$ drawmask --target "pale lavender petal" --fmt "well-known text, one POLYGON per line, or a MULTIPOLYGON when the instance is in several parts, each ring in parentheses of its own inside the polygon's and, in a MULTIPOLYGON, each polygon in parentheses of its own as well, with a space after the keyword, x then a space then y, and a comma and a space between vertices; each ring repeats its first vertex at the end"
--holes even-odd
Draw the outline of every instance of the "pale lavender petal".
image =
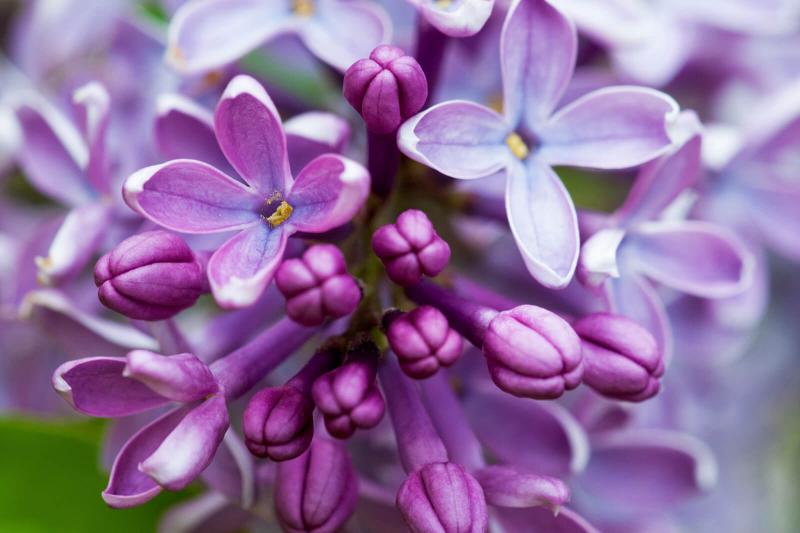
POLYGON ((751 213, 750 219, 767 245, 777 252, 795 260, 800 260, 800 231, 796 231, 800 224, 800 187, 793 184, 787 185, 762 181, 758 183, 745 186, 742 191, 743 199, 746 207, 751 213))
POLYGON ((624 255, 626 263, 640 273, 664 285, 689 294, 712 298, 733 296, 744 291, 752 281, 754 259, 739 238, 728 230, 714 224, 700 221, 667 221, 641 224, 630 232, 621 246, 620 253, 624 255))
POLYGON ((285 137, 278 112, 270 97, 260 83, 253 78, 245 75, 239 75, 228 84, 217 106, 215 113, 215 130, 219 145, 230 163, 247 183, 267 197, 276 192, 283 193, 291 184, 291 177, 285 137))
POLYGON ((627 272, 620 278, 613 278, 606 281, 605 289, 610 311, 629 317, 645 327, 655 338, 664 356, 665 360, 669 361, 672 351, 672 331, 663 302, 649 282, 633 272, 627 272))
POLYGON ((529 272, 543 285, 550 288, 563 288, 570 282, 576 267, 580 243, 576 211, 569 194, 553 170, 535 157, 530 157, 526 163, 515 163, 508 177, 506 196, 506 206, 510 227, 529 272))
POLYGON ((174 68, 184 73, 198 73, 221 67, 240 58, 274 36, 288 29, 291 15, 290 3, 258 0, 195 0, 186 3, 176 11, 169 25, 167 60, 174 68))
POLYGON ((648 14, 647 5, 634 0, 559 0, 558 5, 569 18, 574 21, 581 33, 589 36, 593 40, 607 47, 630 46, 634 47, 640 45, 648 36, 644 28, 644 23, 648 14))
POLYGON ((350 137, 350 126, 345 120, 331 113, 311 111, 296 116, 284 123, 284 129, 286 136, 290 165, 294 172, 300 171, 312 160, 321 155, 328 153, 341 153, 345 147, 350 137))
POLYGON ((557 509, 569 500, 570 494, 566 484, 557 478, 539 475, 509 467, 493 465, 479 470, 473 474, 482 487, 488 504, 503 507, 524 508, 542 506, 557 509))
POLYGON ((98 417, 121 417, 145 411, 169 403, 169 399, 162 396, 139 381, 125 377, 123 373, 126 365, 126 359, 118 357, 93 357, 66 362, 53 373, 53 387, 77 410, 88 415, 98 417))
POLYGON ((402 152, 411 158, 451 177, 463 179, 473 179, 492 175, 509 165, 513 155, 505 141, 512 131, 501 115, 490 109, 467 101, 451 101, 436 105, 416 115, 404 123, 398 132, 398 145, 402 152))
POLYGON ((255 303, 271 281, 283 255, 287 240, 287 232, 282 228, 271 228, 267 222, 259 222, 231 238, 214 253, 208 264, 208 274, 212 291, 217 302, 224 308, 241 308, 255 303))
POLYGON ((677 118, 679 109, 677 103, 664 93, 649 88, 620 86, 594 91, 578 99, 560 110, 537 131, 541 144, 537 155, 552 165, 571 165, 604 169, 627 168, 646 162, 666 152, 672 144, 668 128, 677 118))
POLYGON ((694 50, 696 40, 690 31, 691 27, 668 13, 662 8, 649 13, 638 21, 642 38, 633 46, 617 46, 612 52, 612 58, 615 69, 621 72, 627 77, 649 86, 660 87, 668 83, 679 73, 694 50))
POLYGON ((202 399, 218 391, 219 387, 209 368, 194 355, 187 353, 166 356, 144 350, 133 350, 127 356, 123 376, 141 382, 160 395, 171 400, 186 403, 202 399))
POLYGON ((151 477, 160 485, 171 490, 181 490, 198 476, 211 462, 228 428, 229 420, 226 402, 223 395, 214 395, 190 410, 164 439, 155 451, 139 464, 139 470, 151 477))
POLYGON ((529 533, 533 531, 565 533, 599 533, 601 532, 581 516, 571 509, 561 508, 557 514, 551 510, 540 506, 535 508, 523 509, 502 508, 497 510, 496 518, 505 533, 529 533))
POLYGON ((370 176, 367 170, 358 163, 338 155, 328 154, 316 158, 300 172, 287 198, 287 202, 292 206, 293 210, 287 222, 297 231, 320 233, 349 222, 363 205, 369 193, 370 185, 370 176))
POLYGON ((127 178, 124 187, 124 197, 130 207, 149 219, 166 228, 187 233, 211 233, 244 228, 259 220, 257 211, 263 201, 254 191, 206 163, 190 160, 175 160, 162 164, 144 168, 127 178))
POLYGON ((316 11, 313 16, 303 22, 299 27, 299 35, 308 48, 320 59, 342 72, 359 59, 366 57, 379 44, 391 41, 391 22, 382 7, 373 2, 358 0, 317 0, 314 4, 316 11))
POLYGON ((550 115, 562 97, 574 70, 577 50, 577 35, 573 24, 556 8, 547 1, 537 0, 522 0, 515 3, 509 11, 502 31, 500 56, 503 80, 504 110, 507 121, 514 126, 521 123, 530 131, 538 133, 539 127, 550 115))
POLYGON ((454 2, 440 2, 425 0, 410 0, 416 6, 427 22, 444 34, 453 37, 467 37, 476 34, 483 28, 492 12, 495 0, 462 0, 454 2))
POLYGON ((87 178, 97 192, 110 193, 110 175, 106 153, 106 132, 108 125, 111 102, 110 97, 106 89, 102 84, 93 81, 77 89, 73 94, 73 101, 79 108, 84 135, 89 151, 89 157, 86 172, 87 178))

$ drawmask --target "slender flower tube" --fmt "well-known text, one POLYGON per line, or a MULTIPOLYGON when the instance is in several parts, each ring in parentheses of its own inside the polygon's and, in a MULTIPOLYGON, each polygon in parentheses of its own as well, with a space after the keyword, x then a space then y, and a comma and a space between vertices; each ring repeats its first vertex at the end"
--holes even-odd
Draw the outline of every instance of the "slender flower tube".
POLYGON ((430 306, 421 306, 408 313, 392 312, 385 315, 383 320, 389 344, 398 357, 402 369, 411 378, 422 379, 432 376, 443 366, 451 366, 463 352, 463 341, 461 336, 450 327, 446 317, 437 308, 430 306))
POLYGON ((597 313, 582 318, 573 324, 575 331, 581 338, 584 363, 583 382, 602 394, 619 400, 642 401, 650 398, 657 394, 660 388, 659 378, 664 374, 664 359, 655 339, 646 329, 634 321, 623 316, 606 313, 597 313))
POLYGON ((395 134, 401 123, 422 109, 428 95, 428 87, 425 75, 416 59, 405 54, 401 48, 389 45, 380 45, 371 52, 369 58, 358 60, 345 71, 343 86, 344 97, 362 117, 368 130, 368 168, 373 179, 373 190, 383 197, 390 192, 398 166, 400 154, 396 144, 395 134))
POLYGON ((315 354, 301 370, 281 387, 273 387, 262 389, 252 397, 244 413, 243 430, 247 447, 257 457, 268 457, 274 461, 283 461, 295 458, 307 450, 312 440, 314 427, 313 420, 314 403, 311 398, 311 387, 315 379, 334 365, 336 361, 336 353, 323 349, 315 354))
POLYGON ((361 291, 355 279, 347 273, 344 257, 336 246, 328 244, 318 244, 307 249, 301 258, 288 259, 282 263, 276 274, 276 285, 286 299, 286 312, 289 317, 306 326, 321 325, 327 317, 340 318, 353 312, 361 298, 361 291))
POLYGON ((444 313, 451 325, 484 353, 492 379, 499 388, 513 395, 541 399, 553 399, 580 385, 583 370, 580 340, 568 323, 557 315, 545 309, 530 305, 523 305, 499 312, 492 308, 474 303, 429 282, 422 282, 405 290, 408 296, 419 304, 433 305, 444 313))
POLYGON ((358 498, 358 480, 348 453, 344 444, 322 436, 317 436, 311 444, 310 448, 298 457, 278 464, 275 485, 275 506, 278 518, 285 531, 292 533, 332 533, 339 530, 354 511, 358 498))
POLYGON ((379 355, 377 348, 372 342, 366 341, 353 348, 348 354, 346 362, 340 367, 321 376, 312 385, 312 396, 315 403, 324 416, 326 428, 331 435, 338 438, 348 438, 358 429, 369 429, 378 424, 384 415, 385 409, 384 400, 375 382, 379 355))
POLYGON ((403 286, 409 286, 419 282, 423 275, 434 277, 444 270, 450 258, 450 247, 438 234, 426 214, 418 209, 409 209, 400 214, 395 223, 382 226, 372 236, 372 246, 374 251, 384 264, 387 274, 392 281, 403 286))
POLYGON ((101 302, 108 307, 130 318, 144 320, 164 320, 193 305, 201 294, 207 291, 208 287, 203 266, 185 242, 179 236, 163 231, 152 231, 135 235, 123 241, 96 263, 94 273, 95 284, 99 287, 98 295, 101 302))
POLYGON ((409 475, 398 491, 396 503, 412 532, 419 533, 438 531, 449 533, 480 533, 488 530, 488 515, 483 490, 477 481, 459 464, 450 462, 445 446, 436 431, 413 384, 402 373, 397 363, 388 357, 380 369, 381 383, 389 401, 389 409, 402 464, 409 475))

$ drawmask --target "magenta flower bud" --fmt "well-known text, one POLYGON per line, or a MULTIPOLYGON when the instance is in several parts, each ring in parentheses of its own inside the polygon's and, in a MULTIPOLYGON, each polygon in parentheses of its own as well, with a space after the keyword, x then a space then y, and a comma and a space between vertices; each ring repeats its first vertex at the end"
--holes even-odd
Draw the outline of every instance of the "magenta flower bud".
POLYGON ((552 399, 561 396, 564 391, 573 389, 581 383, 583 368, 580 339, 572 328, 564 319, 545 309, 530 305, 522 305, 506 311, 501 311, 490 322, 484 336, 483 349, 491 376, 497 386, 513 395, 541 399, 552 399))
POLYGON ((421 67, 413 57, 405 55, 402 49, 389 45, 380 45, 372 51, 369 58, 359 60, 348 68, 344 76, 344 96, 350 104, 362 117, 369 132, 377 134, 389 134, 395 132, 402 122, 418 112, 423 106, 427 98, 428 92, 427 80, 421 67))
POLYGON ((446 266, 450 257, 450 246, 439 236, 425 213, 416 209, 410 209, 400 214, 395 223, 383 226, 376 230, 372 238, 372 246, 374 251, 384 264, 387 274, 392 281, 403 286, 410 286, 419 282, 423 274, 432 277, 438 275, 446 266))
POLYGON ((94 275, 100 301, 106 306, 130 318, 144 320, 161 320, 169 318, 194 304, 199 296, 207 291, 207 281, 203 267, 187 244, 177 235, 159 230, 142 233, 125 239, 109 253, 100 258, 95 266, 94 275))
POLYGON ((276 275, 276 285, 286 299, 286 312, 289 317, 301 324, 308 326, 316 326, 322 324, 327 317, 338 318, 348 315, 356 309, 361 298, 361 291, 355 279, 347 273, 345 261, 341 252, 336 246, 329 244, 319 244, 311 247, 299 258, 288 259, 281 264, 276 275))
POLYGON ((357 491, 358 487, 357 477, 349 456, 343 444, 324 437, 317 436, 308 450, 298 457, 278 464, 275 486, 275 506, 278 518, 284 530, 290 533, 332 533, 338 530, 354 512, 358 497, 357 491))
POLYGON ((415 533, 439 532, 450 533, 483 533, 488 530, 488 514, 483 490, 478 482, 457 463, 428 463, 409 475, 397 494, 397 505, 411 531, 415 533))
POLYGON ((440 367, 453 365, 463 351, 463 340, 461 335, 451 328, 447 319, 441 311, 428 305, 417 308, 408 313, 394 313, 387 316, 385 321, 388 322, 387 335, 390 346, 395 353, 405 374, 416 379, 423 379, 434 375, 440 367))
POLYGON ((315 403, 324 416, 326 428, 332 436, 343 439, 351 436, 357 428, 368 429, 378 424, 384 415, 385 409, 384 400, 376 384, 377 363, 379 355, 376 346, 370 341, 357 347, 350 353, 346 362, 340 367, 321 376, 313 383, 312 394, 315 403))
POLYGON ((313 437, 313 416, 314 404, 310 397, 294 387, 285 386, 281 387, 263 389, 252 397, 244 413, 243 424, 245 443, 252 454, 261 457, 268 457, 275 461, 283 461, 297 457, 307 449, 313 437))
POLYGON ((582 340, 584 367, 583 381, 598 392, 613 399, 632 401, 643 401, 656 395, 660 388, 659 378, 664 374, 664 363, 663 356, 653 335, 638 323, 626 317, 607 313, 596 313, 582 318, 573 324, 574 329, 582 340))

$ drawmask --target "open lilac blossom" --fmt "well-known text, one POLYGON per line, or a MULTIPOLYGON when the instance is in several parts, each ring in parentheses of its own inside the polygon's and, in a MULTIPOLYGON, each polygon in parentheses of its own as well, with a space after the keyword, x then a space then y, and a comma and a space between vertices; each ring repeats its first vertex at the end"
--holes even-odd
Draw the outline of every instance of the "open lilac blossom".
POLYGON ((406 0, 415 6, 426 21, 442 33, 452 37, 466 37, 476 34, 481 30, 491 14, 494 4, 494 0, 449 0, 445 2, 430 0, 406 0))
POLYGON ((506 207, 510 227, 531 274, 546 287, 560 288, 566 286, 572 277, 577 263, 579 244, 577 218, 572 200, 551 166, 568 165, 605 169, 624 168, 641 164, 662 154, 671 144, 669 126, 677 114, 677 104, 666 94, 642 87, 611 87, 592 92, 555 112, 573 73, 576 59, 577 39, 573 24, 546 0, 517 0, 510 9, 502 32, 500 61, 502 66, 504 98, 502 115, 487 107, 464 101, 452 101, 436 105, 407 121, 398 132, 398 144, 406 155, 446 175, 460 179, 475 179, 492 175, 503 170, 507 171, 506 207))
POLYGON ((286 314, 298 322, 308 326, 321 325, 326 318, 340 318, 353 312, 361 299, 361 291, 355 279, 347 273, 344 257, 339 249, 329 244, 318 244, 307 249, 301 258, 292 258, 283 262, 276 273, 276 285, 286 299, 286 314))
POLYGON ((384 316, 383 322, 389 344, 397 356, 403 371, 411 377, 419 379, 430 377, 442 367, 450 366, 460 357, 463 350, 463 341, 461 336, 449 326, 447 319, 438 309, 428 305, 418 307, 408 313, 392 312, 384 316))
POLYGON ((237 60, 276 36, 289 32, 294 33, 302 40, 308 49, 322 61, 342 71, 373 48, 390 37, 391 24, 382 8, 377 3, 365 0, 298 0, 276 2, 272 0, 191 0, 178 9, 171 21, 169 30, 167 60, 181 72, 194 73, 212 70, 237 60))
POLYGON ((123 241, 109 253, 101 257, 95 266, 94 276, 100 300, 108 307, 134 319, 151 320, 161 320, 171 317, 194 304, 199 296, 208 290, 204 267, 186 243, 176 235, 163 231, 153 231, 135 235, 123 241))
POLYGON ((215 130, 219 144, 230 164, 247 183, 242 183, 208 164, 194 160, 176 160, 139 170, 125 181, 125 200, 135 210, 166 228, 187 233, 213 233, 236 230, 241 231, 220 247, 209 259, 208 274, 212 292, 220 305, 233 308, 246 306, 255 302, 271 281, 280 262, 289 236, 298 231, 317 233, 329 230, 350 220, 365 200, 369 187, 369 176, 365 169, 351 160, 332 154, 317 157, 300 171, 295 181, 290 174, 285 135, 274 104, 259 83, 247 76, 238 76, 228 85, 216 109, 215 130))

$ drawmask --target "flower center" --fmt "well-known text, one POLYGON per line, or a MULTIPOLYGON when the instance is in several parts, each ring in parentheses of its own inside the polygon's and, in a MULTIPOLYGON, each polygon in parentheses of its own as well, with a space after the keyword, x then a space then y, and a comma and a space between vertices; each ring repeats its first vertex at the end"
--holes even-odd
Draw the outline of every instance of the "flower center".
POLYGON ((450 7, 453 3, 453 0, 432 0, 435 5, 435 6, 441 9, 446 9, 450 7))
POLYGON ((282 199, 282 194, 276 191, 273 195, 265 200, 264 207, 261 212, 261 218, 273 227, 277 227, 287 220, 291 215, 293 211, 293 207, 286 201, 282 199), (272 208, 273 204, 280 200, 280 202, 275 209, 272 208))
POLYGON ((528 147, 522 137, 514 131, 506 137, 506 143, 509 148, 516 157, 521 160, 526 159, 530 152, 528 147))
POLYGON ((291 0, 292 12, 296 15, 302 17, 308 17, 314 14, 314 0, 291 0))

